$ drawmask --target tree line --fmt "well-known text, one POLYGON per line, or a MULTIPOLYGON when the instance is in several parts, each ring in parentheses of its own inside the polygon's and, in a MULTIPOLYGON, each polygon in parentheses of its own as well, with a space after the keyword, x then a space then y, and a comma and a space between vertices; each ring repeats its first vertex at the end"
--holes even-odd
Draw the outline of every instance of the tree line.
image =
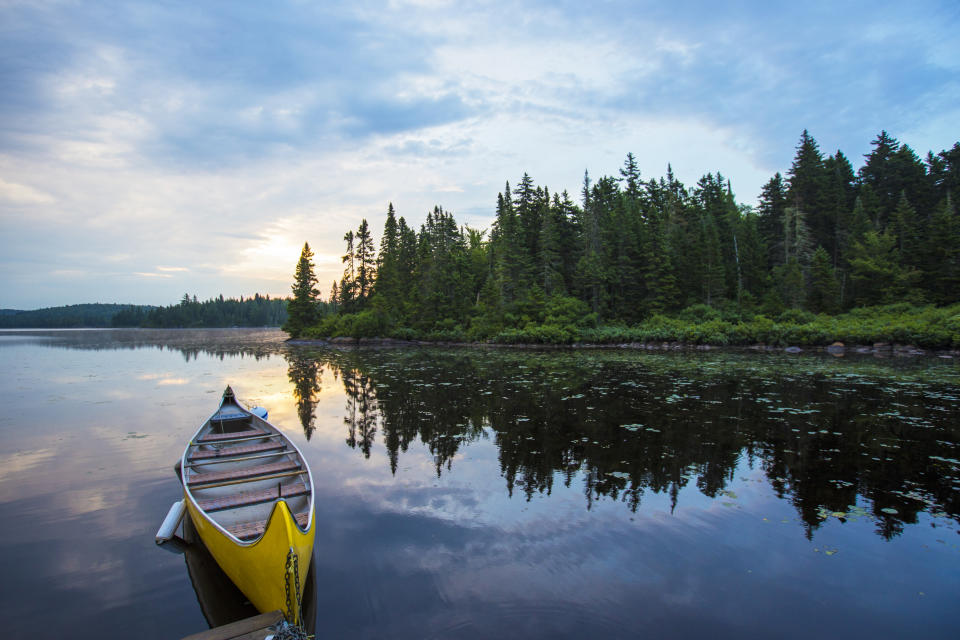
POLYGON ((764 185, 756 207, 737 202, 730 181, 719 172, 706 174, 691 188, 677 180, 668 164, 666 177, 644 180, 631 153, 617 175, 595 179, 585 172, 578 200, 536 184, 527 174, 497 195, 495 220, 489 232, 458 225, 452 214, 437 205, 417 231, 389 206, 378 252, 366 220, 345 235, 344 271, 321 310, 308 244, 296 271, 292 306, 302 309, 285 327, 293 335, 387 335, 487 339, 507 332, 549 327, 627 326, 691 309, 714 312, 732 320, 799 314, 836 314, 860 307, 898 303, 948 305, 960 299, 960 224, 953 198, 960 186, 960 144, 924 158, 882 130, 857 171, 841 151, 825 156, 810 133, 803 131, 787 175, 777 173, 764 185))
POLYGON ((226 298, 222 295, 200 302, 195 295, 184 294, 183 298, 177 304, 161 307, 131 306, 118 312, 113 316, 111 324, 115 327, 174 328, 195 328, 281 326, 287 319, 287 300, 282 298, 272 299, 267 295, 256 294, 252 297, 236 299, 226 298))

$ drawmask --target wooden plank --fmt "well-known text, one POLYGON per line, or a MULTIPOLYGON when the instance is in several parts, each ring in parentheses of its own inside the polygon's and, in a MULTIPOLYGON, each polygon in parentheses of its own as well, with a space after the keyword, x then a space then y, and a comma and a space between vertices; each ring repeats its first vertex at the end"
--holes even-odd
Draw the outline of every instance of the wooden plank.
POLYGON ((195 474, 190 475, 188 483, 191 487, 218 482, 252 478, 274 474, 300 468, 300 460, 284 460, 279 462, 242 468, 242 469, 195 474))
MULTIPOLYGON (((266 528, 268 520, 248 523, 243 523, 225 527, 227 530, 238 538, 242 540, 254 539, 262 535, 266 528)), ((295 518, 300 527, 305 527, 309 520, 309 511, 295 514, 295 518)))
POLYGON ((263 431, 258 429, 247 429, 223 433, 209 433, 197 439, 196 442, 201 443, 208 443, 219 442, 236 438, 251 438, 257 436, 270 435, 263 431))
POLYGON ((283 448, 286 445, 281 441, 275 441, 252 444, 227 447, 217 450, 197 450, 188 455, 188 460, 202 460, 264 452, 283 448))
MULTIPOLYGON (((242 507, 272 501, 279 498, 278 489, 274 487, 269 489, 259 491, 245 492, 238 494, 203 500, 196 500, 199 507, 207 512, 211 512, 242 507)), ((308 494, 309 490, 304 482, 300 482, 282 487, 282 498, 288 498, 308 494)))
POLYGON ((243 484, 294 476, 307 475, 308 471, 305 469, 300 469, 296 471, 281 473, 264 476, 259 476, 252 478, 228 481, 208 484, 204 484, 197 486, 191 486, 191 492, 198 492, 213 488, 243 484))
POLYGON ((195 462, 188 462, 188 468, 195 469, 206 466, 227 464, 258 459, 274 458, 281 456, 290 455, 293 451, 286 449, 273 452, 246 456, 231 457, 222 459, 212 459, 195 462))
POLYGON ((278 609, 271 612, 257 615, 249 618, 184 637, 183 640, 233 640, 245 635, 267 630, 267 628, 277 624, 284 620, 284 616, 278 609))

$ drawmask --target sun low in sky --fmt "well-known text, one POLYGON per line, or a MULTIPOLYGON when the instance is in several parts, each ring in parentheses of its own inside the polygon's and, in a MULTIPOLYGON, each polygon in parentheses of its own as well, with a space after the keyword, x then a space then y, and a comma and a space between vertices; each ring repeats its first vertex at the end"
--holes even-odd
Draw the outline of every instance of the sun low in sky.
POLYGON ((527 173, 540 185, 577 195, 584 170, 596 177, 617 172, 628 152, 635 154, 644 178, 660 177, 670 162, 677 177, 691 187, 706 172, 722 171, 740 202, 754 203, 765 180, 788 169, 801 131, 808 128, 826 154, 841 149, 857 167, 881 128, 922 154, 948 148, 957 140, 960 117, 960 6, 953 2, 604 2, 186 2, 61 2, 0 0, 0 308, 24 309, 85 302, 176 303, 185 292, 202 298, 260 293, 287 296, 299 251, 306 240, 316 252, 317 272, 324 292, 342 272, 343 234, 366 218, 379 235, 389 201, 416 229, 435 204, 454 213, 458 222, 485 229, 492 221, 497 192, 527 173))

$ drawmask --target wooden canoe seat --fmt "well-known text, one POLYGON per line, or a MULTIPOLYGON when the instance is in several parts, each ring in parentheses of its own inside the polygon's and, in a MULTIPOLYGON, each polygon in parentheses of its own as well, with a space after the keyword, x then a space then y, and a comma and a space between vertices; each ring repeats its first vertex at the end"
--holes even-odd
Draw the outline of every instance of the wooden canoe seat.
MULTIPOLYGON (((248 540, 257 538, 261 536, 265 530, 267 525, 267 520, 255 522, 238 524, 226 527, 229 532, 241 540, 248 540)), ((309 521, 309 511, 295 514, 295 518, 300 527, 306 527, 309 521)))
POLYGON ((209 433, 197 439, 196 443, 211 443, 240 438, 263 436, 270 435, 263 431, 258 429, 247 429, 243 430, 221 433, 209 433))
POLYGON ((279 441, 273 441, 255 444, 226 447, 216 450, 195 450, 187 456, 189 461, 212 459, 249 454, 261 453, 285 448, 284 442, 279 441))
POLYGON ((255 480, 259 476, 267 476, 300 468, 300 463, 296 460, 285 460, 275 463, 246 467, 241 469, 230 471, 211 472, 199 474, 194 474, 189 478, 188 482, 191 487, 206 484, 245 479, 255 480))
POLYGON ((198 506, 206 512, 210 512, 236 508, 274 501, 280 497, 289 498, 308 494, 309 490, 304 482, 299 482, 282 487, 282 496, 279 496, 277 487, 259 491, 255 491, 197 501, 198 506))

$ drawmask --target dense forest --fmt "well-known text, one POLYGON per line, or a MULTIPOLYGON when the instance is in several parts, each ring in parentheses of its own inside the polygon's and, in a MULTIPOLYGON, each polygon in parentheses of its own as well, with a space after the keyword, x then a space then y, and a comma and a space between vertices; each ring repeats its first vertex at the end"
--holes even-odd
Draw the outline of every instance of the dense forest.
POLYGON ((179 303, 164 307, 124 304, 81 304, 25 311, 8 309, 0 310, 0 328, 95 328, 118 327, 172 328, 196 328, 281 326, 287 319, 287 299, 275 299, 257 294, 250 298, 226 299, 222 296, 201 302, 185 293, 179 303))
POLYGON ((112 320, 112 326, 119 327, 176 328, 196 328, 281 326, 287 319, 287 299, 275 299, 257 294, 253 297, 236 299, 220 296, 201 302, 185 293, 179 304, 162 307, 131 307, 116 314, 112 320))
MULTIPOLYGON (((719 172, 706 174, 692 188, 679 183, 668 164, 666 177, 644 180, 631 153, 617 175, 593 179, 585 172, 579 199, 538 186, 528 174, 496 196, 496 218, 489 232, 458 225, 452 214, 436 206, 417 232, 389 206, 378 252, 366 220, 345 235, 344 275, 332 285, 328 304, 319 309, 308 244, 297 268, 288 333, 315 337, 336 335, 544 342, 571 342, 610 333, 630 337, 623 329, 715 322, 718 342, 729 342, 730 328, 754 327, 772 321, 820 327, 839 313, 856 325, 871 315, 862 308, 889 305, 877 314, 926 317, 930 327, 948 322, 946 334, 926 343, 960 342, 960 309, 942 309, 960 301, 960 224, 953 198, 960 186, 960 144, 924 158, 883 131, 857 171, 841 151, 825 156, 810 133, 803 131, 787 175, 775 174, 764 186, 756 207, 737 202, 730 181, 719 172)), ((654 340, 678 337, 675 327, 651 336, 654 340)), ((763 335, 746 335, 732 341, 763 341, 763 335)))
POLYGON ((139 307, 135 305, 117 304, 87 303, 30 310, 18 310, 8 309, 0 310, 0 328, 87 328, 110 327, 113 319, 118 313, 125 313, 133 309, 142 309, 144 314, 154 307, 139 307))

